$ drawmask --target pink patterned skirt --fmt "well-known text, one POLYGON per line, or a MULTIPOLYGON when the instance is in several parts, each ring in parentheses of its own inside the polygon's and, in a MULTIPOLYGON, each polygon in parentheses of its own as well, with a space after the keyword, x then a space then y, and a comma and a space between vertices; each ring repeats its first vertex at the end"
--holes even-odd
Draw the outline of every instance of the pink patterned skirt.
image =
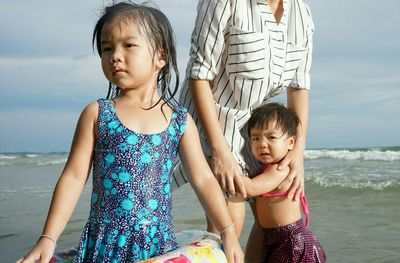
POLYGON ((263 229, 264 234, 263 251, 263 257, 261 262, 268 263, 278 262, 281 263, 297 263, 326 262, 326 255, 318 239, 304 224, 302 220, 296 222, 283 227, 268 229, 263 229))

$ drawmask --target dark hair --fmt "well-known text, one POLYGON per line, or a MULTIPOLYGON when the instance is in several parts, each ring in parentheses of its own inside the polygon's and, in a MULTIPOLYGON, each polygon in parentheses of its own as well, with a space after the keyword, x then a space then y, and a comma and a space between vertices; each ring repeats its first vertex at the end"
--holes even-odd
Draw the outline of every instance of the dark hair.
MULTIPOLYGON (((151 109, 162 100, 169 104, 178 90, 179 84, 179 75, 177 63, 175 44, 175 38, 168 18, 157 8, 149 6, 148 3, 140 4, 136 4, 130 1, 118 2, 104 8, 104 12, 94 27, 92 42, 93 48, 96 46, 98 54, 102 57, 101 42, 101 38, 102 30, 105 24, 112 22, 130 21, 138 25, 138 29, 147 39, 152 47, 154 52, 153 57, 158 51, 162 52, 166 59, 166 65, 161 69, 157 79, 157 88, 160 93, 160 100, 148 109, 151 109), (172 70, 175 72, 175 87, 171 91, 170 85, 172 70)), ((109 88, 107 98, 115 97, 119 94, 120 88, 109 82, 109 88)))
POLYGON ((276 121, 276 127, 282 129, 283 133, 292 136, 297 136, 297 128, 300 123, 300 121, 294 111, 278 103, 267 103, 255 109, 252 113, 251 117, 248 122, 248 132, 249 136, 252 128, 257 127, 263 127, 272 121, 276 121))

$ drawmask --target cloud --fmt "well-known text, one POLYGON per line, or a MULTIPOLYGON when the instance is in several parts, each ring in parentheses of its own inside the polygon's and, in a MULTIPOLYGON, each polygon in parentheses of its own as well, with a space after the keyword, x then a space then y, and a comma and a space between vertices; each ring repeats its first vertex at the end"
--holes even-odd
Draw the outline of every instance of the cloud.
MULTIPOLYGON (((0 151, 21 150, 43 151, 54 150, 68 150, 75 123, 80 110, 87 104, 106 94, 107 82, 102 73, 98 56, 94 54, 91 45, 91 34, 102 7, 111 2, 103 0, 65 1, 39 0, 23 2, 19 1, 3 0, 0 4, 0 77, 0 151), (28 126, 29 134, 25 134, 28 126)), ((396 117, 400 115, 400 78, 398 73, 400 52, 400 35, 396 34, 400 21, 397 11, 400 7, 398 1, 388 0, 383 4, 379 2, 351 1, 327 1, 307 0, 311 8, 315 24, 311 100, 308 147, 364 146, 375 145, 400 145, 400 140, 395 136, 400 128, 396 117)), ((177 39, 178 63, 182 82, 189 53, 190 37, 195 21, 197 0, 156 0, 156 4, 169 17, 177 39)), ((276 98, 285 103, 285 93, 276 98)))
POLYGON ((38 101, 44 104, 39 108, 50 108, 55 106, 51 102, 52 100, 63 101, 67 104, 72 101, 80 101, 85 98, 93 97, 96 98, 95 94, 105 94, 108 82, 104 78, 101 70, 99 57, 91 56, 85 56, 78 59, 70 57, 26 58, 0 58, 0 81, 1 89, 0 108, 28 108, 33 104, 37 106, 38 101), (21 102, 19 104, 15 103, 17 101, 21 102))

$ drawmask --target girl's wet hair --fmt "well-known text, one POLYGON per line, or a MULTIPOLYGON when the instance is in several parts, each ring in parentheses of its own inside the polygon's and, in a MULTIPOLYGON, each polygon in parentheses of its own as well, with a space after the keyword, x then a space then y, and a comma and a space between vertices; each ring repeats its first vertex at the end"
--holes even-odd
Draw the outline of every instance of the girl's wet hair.
POLYGON ((271 122, 276 122, 276 128, 280 128, 283 132, 289 136, 297 136, 297 128, 300 123, 300 121, 294 111, 278 103, 267 103, 255 109, 252 113, 251 117, 248 122, 248 133, 250 137, 251 128, 252 129, 256 127, 265 127, 271 122))
MULTIPOLYGON (((102 56, 101 43, 101 36, 104 25, 110 23, 119 23, 123 22, 134 23, 141 34, 146 37, 153 49, 153 56, 162 54, 165 58, 166 64, 160 71, 157 81, 157 88, 160 94, 160 100, 149 108, 150 109, 157 105, 161 100, 170 105, 171 99, 174 103, 174 97, 177 92, 179 85, 179 77, 176 54, 175 43, 175 38, 169 20, 161 11, 154 7, 149 6, 149 2, 142 4, 136 4, 130 1, 115 3, 105 8, 103 13, 94 28, 92 42, 93 48, 96 47, 99 55, 102 56), (175 86, 171 91, 170 86, 172 71, 175 71, 175 86)), ((113 98, 119 94, 120 88, 109 82, 109 88, 107 98, 113 98)))

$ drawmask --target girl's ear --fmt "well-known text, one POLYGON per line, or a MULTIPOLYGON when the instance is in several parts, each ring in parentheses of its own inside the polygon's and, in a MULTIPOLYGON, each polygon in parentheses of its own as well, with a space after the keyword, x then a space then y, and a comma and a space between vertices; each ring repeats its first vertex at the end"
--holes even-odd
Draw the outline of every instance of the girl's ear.
POLYGON ((292 150, 294 147, 294 143, 295 145, 296 137, 294 136, 292 136, 288 138, 288 150, 292 150))
POLYGON ((155 64, 157 69, 160 70, 167 64, 167 55, 165 51, 163 49, 160 53, 159 51, 157 57, 156 62, 155 64))

